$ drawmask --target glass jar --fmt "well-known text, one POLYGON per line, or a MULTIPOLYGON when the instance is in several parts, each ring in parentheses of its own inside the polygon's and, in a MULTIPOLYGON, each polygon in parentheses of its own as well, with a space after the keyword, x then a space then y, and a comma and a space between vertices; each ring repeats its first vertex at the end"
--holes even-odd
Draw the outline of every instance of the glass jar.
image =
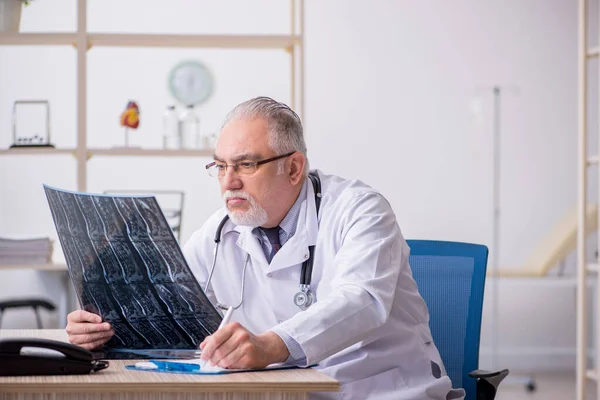
POLYGON ((198 148, 199 141, 201 140, 199 133, 200 121, 193 108, 193 105, 188 105, 179 117, 179 135, 181 148, 186 149, 194 149, 198 148))

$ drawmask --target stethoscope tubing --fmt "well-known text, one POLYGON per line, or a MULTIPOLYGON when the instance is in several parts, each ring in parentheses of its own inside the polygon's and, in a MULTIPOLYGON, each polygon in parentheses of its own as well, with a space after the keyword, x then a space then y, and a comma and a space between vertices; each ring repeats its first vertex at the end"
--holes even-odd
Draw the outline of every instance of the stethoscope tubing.
MULTIPOLYGON (((312 271, 314 256, 315 246, 309 246, 309 256, 307 260, 303 262, 300 277, 300 284, 301 292, 307 293, 310 292, 310 286, 312 275, 312 271)), ((222 229, 229 219, 229 215, 226 215, 219 224, 216 230, 214 239, 215 243, 215 246, 213 254, 213 260, 210 272, 204 288, 205 294, 212 279, 216 264, 219 245, 220 247, 222 229)), ((316 174, 309 173, 308 176, 313 185, 315 193, 315 204, 318 215, 320 203, 322 197, 320 180, 316 174)), ((237 305, 230 307, 235 310, 240 307, 242 303, 245 290, 245 276, 249 259, 249 254, 246 254, 242 274, 242 284, 240 292, 240 300, 237 305)), ((217 306, 223 309, 231 308, 218 303, 217 306)))

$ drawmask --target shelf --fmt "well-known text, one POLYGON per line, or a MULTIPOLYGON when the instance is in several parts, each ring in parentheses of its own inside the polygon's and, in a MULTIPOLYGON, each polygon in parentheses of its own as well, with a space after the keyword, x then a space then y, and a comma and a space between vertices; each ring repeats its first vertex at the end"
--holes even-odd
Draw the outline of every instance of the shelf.
POLYGON ((592 47, 594 48, 590 48, 587 53, 587 57, 590 58, 597 57, 600 53, 600 48, 598 47, 592 47))
POLYGON ((76 149, 72 148, 58 148, 38 147, 26 148, 22 147, 18 148, 0 149, 0 155, 12 155, 35 154, 75 154, 76 149))
POLYGON ((127 148, 123 147, 123 148, 90 149, 88 149, 88 157, 97 156, 145 156, 158 157, 156 156, 165 157, 210 157, 214 154, 212 149, 176 149, 172 150, 168 149, 163 149, 127 148))
MULTIPOLYGON (((98 148, 94 149, 92 148, 87 150, 88 158, 94 156, 147 156, 154 157, 158 156, 167 157, 212 157, 214 150, 210 149, 159 149, 137 148, 133 147, 127 148, 98 148)), ((72 148, 24 148, 0 149, 0 155, 55 154, 70 154, 75 155, 76 149, 72 148)))
POLYGON ((190 35, 168 34, 88 34, 88 41, 91 46, 108 46, 121 47, 125 46, 142 47, 184 47, 227 48, 280 48, 285 49, 293 46, 301 41, 300 36, 294 35, 190 35))
POLYGON ((67 267, 66 264, 56 264, 50 263, 52 264, 0 264, 0 270, 28 270, 49 271, 67 271, 67 267))
MULTIPOLYGON (((287 49, 301 42, 301 36, 297 35, 225 35, 146 34, 87 34, 88 46, 131 47, 183 47, 226 48, 256 48, 287 49)), ((20 33, 16 34, 0 34, 0 45, 75 45, 77 40, 76 33, 20 33)))
POLYGON ((76 42, 76 33, 19 33, 17 34, 0 34, 0 45, 74 45, 76 42))

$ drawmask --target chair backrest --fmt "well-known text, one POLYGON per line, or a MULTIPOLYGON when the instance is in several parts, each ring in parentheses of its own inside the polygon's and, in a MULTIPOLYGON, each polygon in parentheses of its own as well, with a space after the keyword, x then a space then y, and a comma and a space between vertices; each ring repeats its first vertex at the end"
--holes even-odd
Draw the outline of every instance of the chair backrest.
POLYGON ((476 393, 476 380, 468 377, 468 373, 478 368, 483 297, 488 255, 488 248, 483 245, 453 242, 421 240, 407 240, 410 250, 409 263, 420 293, 426 302, 430 315, 430 327, 434 341, 440 353, 448 374, 455 388, 464 388, 467 394, 466 400, 475 399, 476 393))

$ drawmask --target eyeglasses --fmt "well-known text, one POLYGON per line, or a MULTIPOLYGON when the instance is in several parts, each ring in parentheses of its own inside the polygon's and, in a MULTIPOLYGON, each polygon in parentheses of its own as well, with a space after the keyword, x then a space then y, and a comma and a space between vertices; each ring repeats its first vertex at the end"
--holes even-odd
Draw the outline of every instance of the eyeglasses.
POLYGON ((206 170, 211 177, 224 177, 229 167, 233 168, 234 172, 240 175, 253 175, 257 170, 259 165, 265 164, 274 161, 287 157, 295 153, 295 151, 289 153, 266 159, 259 161, 244 161, 232 164, 227 164, 223 162, 217 161, 212 162, 206 165, 206 170))

